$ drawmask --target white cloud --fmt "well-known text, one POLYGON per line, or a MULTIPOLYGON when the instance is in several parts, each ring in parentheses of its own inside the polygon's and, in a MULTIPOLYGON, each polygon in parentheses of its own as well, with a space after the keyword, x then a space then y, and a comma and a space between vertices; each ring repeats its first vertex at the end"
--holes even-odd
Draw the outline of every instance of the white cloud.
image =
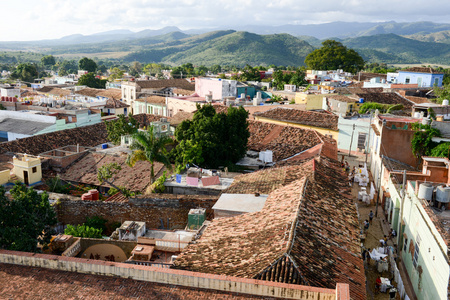
POLYGON ((2 16, 0 23, 2 30, 0 40, 26 40, 50 38, 57 38, 75 33, 90 34, 115 29, 128 29, 135 31, 146 29, 156 29, 166 26, 177 26, 183 29, 209 27, 221 27, 230 28, 236 25, 271 25, 321 23, 337 21, 348 21, 365 22, 388 21, 406 22, 419 21, 448 22, 450 18, 450 2, 431 0, 424 5, 423 1, 412 0, 407 3, 403 1, 329 0, 310 1, 302 0, 249 0, 245 1, 229 0, 120 0, 40 0, 20 0, 18 1, 5 1, 1 4, 2 16))

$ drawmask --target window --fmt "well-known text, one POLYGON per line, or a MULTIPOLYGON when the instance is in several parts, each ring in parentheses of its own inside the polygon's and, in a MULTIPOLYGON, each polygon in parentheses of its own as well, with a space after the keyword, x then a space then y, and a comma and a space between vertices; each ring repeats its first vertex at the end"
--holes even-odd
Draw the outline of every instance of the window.
POLYGON ((358 135, 358 144, 357 148, 360 149, 365 149, 366 139, 367 134, 365 133, 363 133, 359 132, 358 135))
POLYGON ((405 80, 405 84, 409 84, 410 82, 410 77, 406 77, 405 80))
POLYGON ((32 173, 36 173, 37 171, 37 167, 33 167, 32 169, 32 173))
POLYGON ((439 85, 439 78, 435 78, 434 81, 434 85, 439 85))
POLYGON ((409 239, 405 238, 403 251, 406 252, 408 240, 409 239))
POLYGON ((418 264, 419 252, 419 248, 421 240, 419 235, 417 234, 415 245, 414 253, 413 262, 414 267, 417 268, 418 264))

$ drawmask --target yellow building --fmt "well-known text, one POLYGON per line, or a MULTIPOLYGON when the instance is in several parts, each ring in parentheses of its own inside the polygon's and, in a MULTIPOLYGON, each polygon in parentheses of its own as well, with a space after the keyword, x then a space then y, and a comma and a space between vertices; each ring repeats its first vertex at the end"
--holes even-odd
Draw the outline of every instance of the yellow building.
POLYGON ((10 171, 9 169, 5 169, 5 170, 0 171, 0 185, 2 185, 8 183, 8 182, 10 178, 10 171))
POLYGON ((41 158, 32 156, 25 154, 18 157, 14 156, 13 161, 13 165, 14 167, 13 172, 17 177, 21 181, 27 185, 32 185, 41 181, 42 179, 41 158))

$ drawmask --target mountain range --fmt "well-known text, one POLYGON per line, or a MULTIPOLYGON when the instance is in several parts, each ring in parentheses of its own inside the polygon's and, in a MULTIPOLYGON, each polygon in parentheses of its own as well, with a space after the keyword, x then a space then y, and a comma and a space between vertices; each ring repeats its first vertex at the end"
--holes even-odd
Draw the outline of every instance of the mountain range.
POLYGON ((138 61, 143 63, 156 62, 176 65, 189 62, 197 65, 230 64, 241 66, 246 64, 255 65, 302 65, 306 55, 319 46, 324 39, 332 38, 357 51, 369 62, 399 63, 410 64, 417 63, 450 64, 450 24, 426 22, 398 23, 394 22, 372 23, 335 22, 326 24, 304 25, 262 26, 247 25, 237 26, 230 30, 213 28, 183 31, 176 27, 167 27, 157 30, 146 30, 135 32, 128 30, 115 30, 88 35, 75 34, 58 39, 23 42, 0 42, 0 51, 29 51, 67 57, 97 56, 114 58, 125 62, 138 61))

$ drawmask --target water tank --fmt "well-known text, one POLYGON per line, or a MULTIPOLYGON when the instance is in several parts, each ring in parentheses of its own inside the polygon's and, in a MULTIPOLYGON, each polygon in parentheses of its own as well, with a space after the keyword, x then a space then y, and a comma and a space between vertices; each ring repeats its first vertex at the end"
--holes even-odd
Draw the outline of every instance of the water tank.
POLYGON ((433 187, 431 184, 427 183, 423 183, 419 185, 418 198, 420 199, 424 199, 428 201, 431 201, 432 199, 433 187))
POLYGON ((101 145, 102 149, 107 149, 108 148, 108 144, 106 143, 105 143, 101 145))
POLYGON ((422 125, 428 125, 429 123, 429 119, 427 118, 423 118, 422 121, 422 125))
POLYGON ((92 200, 99 200, 99 194, 98 190, 94 189, 92 189, 88 192, 91 196, 92 194, 92 200))
POLYGON ((436 201, 443 203, 449 203, 450 201, 450 187, 445 187, 439 186, 436 191, 436 201))
POLYGON ((415 112, 414 114, 414 118, 420 118, 421 116, 420 112, 415 112))
POLYGON ((81 200, 86 200, 90 201, 94 199, 92 199, 92 194, 88 193, 86 193, 81 196, 81 200))
POLYGON ((443 99, 442 105, 447 106, 445 105, 449 105, 449 100, 445 99, 444 101, 443 99))
POLYGON ((360 98, 359 101, 359 103, 364 103, 364 99, 362 98, 360 98))

